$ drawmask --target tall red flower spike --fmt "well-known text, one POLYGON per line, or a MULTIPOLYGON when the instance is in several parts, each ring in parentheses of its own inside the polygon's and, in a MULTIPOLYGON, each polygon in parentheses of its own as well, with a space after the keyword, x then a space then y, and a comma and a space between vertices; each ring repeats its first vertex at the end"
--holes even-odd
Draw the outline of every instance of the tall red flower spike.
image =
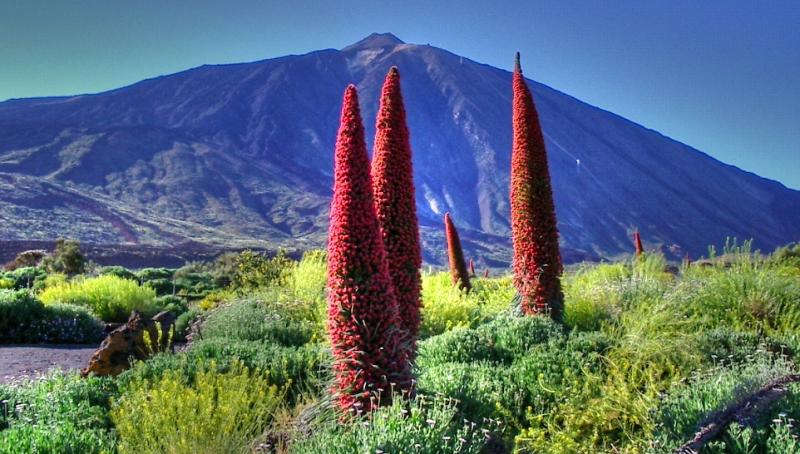
POLYGON ((421 280, 420 269, 422 265, 412 168, 412 158, 405 112, 401 91, 399 75, 396 67, 392 67, 385 78, 377 118, 372 165, 373 187, 376 209, 387 257, 391 279, 398 306, 398 326, 406 334, 405 345, 408 358, 414 359, 416 351, 416 343, 421 319, 420 312, 422 306, 420 295, 421 280))
POLYGON ((468 261, 468 267, 469 275, 470 277, 474 277, 476 275, 474 266, 473 259, 470 258, 468 261))
POLYGON ((691 260, 689 252, 687 252, 685 253, 684 262, 687 267, 691 264, 691 260))
POLYGON ((513 131, 511 166, 510 202, 513 255, 512 267, 514 285, 520 297, 521 307, 525 314, 547 313, 556 320, 560 320, 563 297, 559 277, 562 272, 562 266, 558 244, 558 234, 547 160, 543 136, 531 93, 522 75, 517 52, 513 77, 513 111, 512 115, 513 131))
POLYGON ((334 183, 328 237, 327 272, 327 326, 333 353, 335 382, 332 390, 341 408, 346 410, 355 405, 367 412, 374 404, 385 404, 389 402, 392 389, 408 389, 411 381, 410 368, 400 347, 400 333, 396 327, 397 307, 390 279, 373 200, 371 176, 356 88, 351 84, 345 91, 334 160, 334 183), (381 397, 377 400, 371 399, 378 391, 381 397))
POLYGON ((459 287, 468 291, 472 289, 465 263, 463 258, 463 254, 458 233, 449 215, 449 212, 446 212, 444 218, 450 271, 453 284, 458 283, 459 287))
POLYGON ((644 252, 642 244, 640 237, 639 231, 635 229, 634 234, 635 258, 636 257, 637 259, 641 257, 644 252))

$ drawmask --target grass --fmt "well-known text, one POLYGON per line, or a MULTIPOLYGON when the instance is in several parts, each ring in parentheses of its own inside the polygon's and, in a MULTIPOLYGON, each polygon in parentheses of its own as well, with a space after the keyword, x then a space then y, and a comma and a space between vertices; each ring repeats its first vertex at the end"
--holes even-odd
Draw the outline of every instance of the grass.
MULTIPOLYGON (((717 259, 668 272, 663 256, 648 254, 637 260, 581 266, 563 276, 565 326, 543 317, 517 317, 512 310, 513 289, 509 277, 473 278, 473 292, 466 293, 453 286, 447 273, 422 273, 423 321, 415 370, 418 397, 368 414, 354 414, 342 421, 326 415, 332 361, 324 332, 325 253, 310 252, 299 262, 290 263, 270 285, 244 291, 218 293, 203 311, 190 307, 185 325, 191 325, 190 316, 201 314, 192 331, 193 344, 181 353, 162 353, 111 381, 92 379, 84 385, 107 397, 105 403, 76 409, 96 416, 97 425, 76 427, 76 417, 45 403, 42 412, 54 428, 42 452, 58 452, 70 443, 93 443, 107 452, 147 451, 131 434, 149 439, 148 446, 181 446, 189 453, 195 440, 229 452, 479 452, 484 442, 509 452, 566 453, 662 453, 681 445, 709 417, 780 374, 795 371, 800 348, 800 270, 794 255, 763 260, 744 246, 730 246, 717 259), (196 402, 218 410, 197 420, 170 422, 168 415, 178 412, 185 416, 196 402), (236 417, 243 424, 226 431, 221 408, 229 404, 248 414, 236 417), (269 406, 255 412, 255 402, 269 406)), ((729 427, 701 452, 764 453, 797 452, 798 385, 790 385, 776 400, 729 427)), ((31 450, 23 439, 45 439, 30 413, 11 413, 7 404, 0 437, 31 450)), ((45 389, 79 381, 53 373, 38 381, 14 386, 14 395, 48 395, 45 389)), ((0 395, 10 396, 9 387, 0 387, 0 395)))

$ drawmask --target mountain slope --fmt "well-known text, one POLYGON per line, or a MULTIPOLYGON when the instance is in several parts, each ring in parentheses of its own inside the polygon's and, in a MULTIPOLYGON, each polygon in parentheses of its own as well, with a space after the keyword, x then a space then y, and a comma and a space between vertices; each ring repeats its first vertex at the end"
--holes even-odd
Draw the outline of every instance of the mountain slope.
MULTIPOLYGON (((49 239, 65 235, 89 242, 171 245, 186 242, 231 246, 307 248, 324 246, 333 161, 332 154, 343 89, 349 82, 357 85, 370 145, 381 84, 388 69, 395 64, 400 70, 414 157, 415 181, 425 261, 444 263, 443 213, 448 210, 461 233, 467 254, 485 265, 501 266, 509 260, 508 179, 511 139, 510 74, 426 45, 405 44, 392 35, 375 35, 346 48, 234 65, 205 66, 99 94, 59 98, 25 99, 0 102, 0 239, 49 239)), ((677 256, 688 250, 695 258, 726 237, 755 238, 754 246, 767 250, 800 238, 800 193, 719 162, 691 148, 537 83, 530 83, 546 138, 558 223, 566 259, 617 255, 631 251, 630 232, 639 227, 646 248, 661 247, 677 256)))

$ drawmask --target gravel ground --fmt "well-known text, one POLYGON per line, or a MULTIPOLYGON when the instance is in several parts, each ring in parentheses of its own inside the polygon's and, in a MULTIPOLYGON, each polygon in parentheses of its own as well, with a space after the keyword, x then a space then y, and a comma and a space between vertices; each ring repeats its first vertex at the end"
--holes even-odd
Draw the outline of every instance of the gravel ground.
POLYGON ((44 373, 53 366, 60 366, 65 371, 84 368, 99 345, 53 345, 39 344, 37 345, 0 345, 0 384, 10 382, 16 378, 29 377, 34 377, 39 373, 44 373))

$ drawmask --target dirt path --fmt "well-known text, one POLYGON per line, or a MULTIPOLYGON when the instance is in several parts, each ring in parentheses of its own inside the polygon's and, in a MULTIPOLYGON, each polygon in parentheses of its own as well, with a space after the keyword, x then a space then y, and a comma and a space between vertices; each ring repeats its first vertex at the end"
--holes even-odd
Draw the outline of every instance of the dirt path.
POLYGON ((50 367, 60 365, 64 370, 79 369, 84 368, 99 345, 0 345, 0 384, 10 382, 15 378, 26 377, 35 377, 37 373, 46 372, 50 367))

